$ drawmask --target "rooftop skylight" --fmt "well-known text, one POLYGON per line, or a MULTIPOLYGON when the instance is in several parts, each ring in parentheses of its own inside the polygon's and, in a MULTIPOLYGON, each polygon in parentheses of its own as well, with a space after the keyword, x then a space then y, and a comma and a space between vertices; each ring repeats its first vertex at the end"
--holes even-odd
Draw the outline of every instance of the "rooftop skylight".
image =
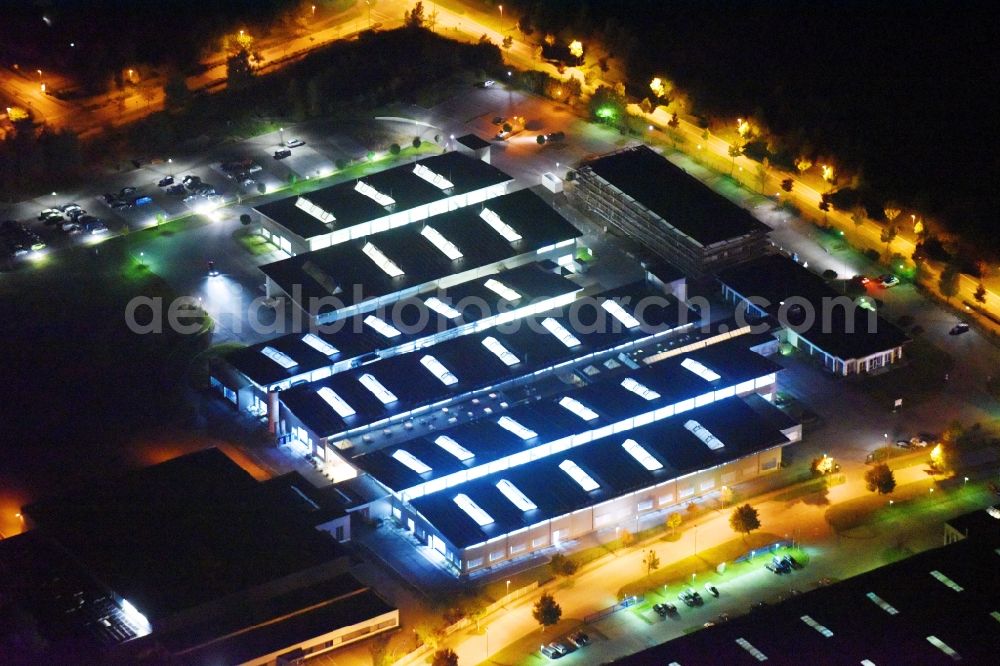
POLYGON ((537 433, 529 428, 521 424, 509 416, 502 416, 497 422, 499 426, 503 428, 523 440, 528 440, 537 437, 537 433))
POLYGON ((285 369, 290 369, 297 366, 299 364, 288 355, 270 346, 266 346, 260 350, 263 355, 282 366, 285 369))
POLYGON ((421 235, 426 238, 451 261, 459 259, 463 257, 462 253, 456 245, 446 238, 437 230, 430 226, 425 226, 421 231, 421 235))
POLYGON ((698 422, 694 420, 688 420, 683 426, 697 437, 711 450, 717 450, 723 448, 724 444, 698 422))
POLYGON ((356 184, 354 190, 372 199, 382 206, 389 206, 395 204, 395 200, 391 197, 381 193, 373 187, 360 180, 356 184))
POLYGON ((560 463, 559 467, 571 477, 584 491, 589 492, 598 489, 600 486, 593 478, 579 467, 575 462, 567 459, 560 463))
POLYGON ((434 443, 461 461, 465 461, 474 457, 474 454, 469 451, 449 436, 441 435, 434 439, 434 443))
POLYGON ((513 483, 506 479, 501 479, 496 485, 497 489, 510 501, 518 508, 523 511, 528 511, 537 509, 537 505, 525 496, 513 483))
POLYGON ((610 314, 627 328, 634 328, 640 326, 640 322, 630 314, 616 301, 609 299, 604 299, 601 304, 602 308, 610 314))
POLYGON ((454 497, 454 502, 464 511, 480 526, 485 526, 494 522, 494 519, 465 494, 460 494, 454 497))
POLYGON ((514 242, 521 240, 522 236, 514 229, 506 223, 493 211, 488 208, 484 208, 480 214, 480 216, 492 229, 509 242, 514 242))
POLYGON ((621 383, 622 387, 634 393, 640 397, 648 401, 659 399, 662 396, 657 392, 649 388, 632 378, 626 378, 621 383))
POLYGON ((572 413, 584 420, 588 421, 596 419, 600 416, 591 409, 582 404, 581 402, 571 397, 565 396, 559 400, 558 404, 572 413))
POLYGON ((427 355, 420 358, 420 363, 426 368, 444 385, 449 386, 456 384, 458 381, 457 377, 442 364, 439 360, 432 356, 427 355))
POLYGON ((415 164, 413 172, 414 174, 438 188, 444 190, 451 188, 454 186, 451 182, 422 164, 415 164))
POLYGON ((541 321, 543 327, 552 334, 563 344, 568 348, 572 348, 581 344, 579 339, 571 333, 559 322, 555 318, 547 317, 541 321))
POLYGON ((691 358, 686 358, 681 362, 681 366, 709 382, 713 382, 720 379, 720 375, 708 368, 703 364, 691 358))
POLYGON ((305 197, 299 195, 295 202, 295 207, 300 209, 327 225, 332 224, 336 219, 333 214, 325 210, 305 197))
POLYGON ((622 445, 624 449, 644 467, 650 471, 654 471, 663 468, 663 464, 659 461, 646 449, 633 439, 627 439, 622 445))
POLYGON ((482 343, 486 348, 500 359, 506 366, 512 366, 520 362, 518 358, 494 337, 490 336, 483 339, 482 343))
POLYGON ((363 322, 375 330, 386 338, 394 338, 403 334, 397 329, 381 319, 373 315, 368 315, 364 318, 363 322))
POLYGON ((338 349, 313 333, 309 333, 303 336, 302 341, 314 349, 323 354, 329 356, 333 356, 339 353, 338 349))
POLYGON ((499 281, 495 279, 491 278, 485 281, 484 286, 497 294, 502 298, 509 301, 515 301, 521 298, 521 294, 499 281))
POLYGON ((460 317, 461 313, 443 301, 433 296, 426 299, 424 302, 426 306, 438 314, 451 319, 456 319, 460 317))
POLYGON ((399 277, 405 274, 403 270, 394 262, 385 255, 381 250, 368 241, 362 248, 363 253, 371 259, 384 272, 389 276, 394 278, 399 277))
POLYGON ((322 387, 315 392, 342 418, 346 418, 355 415, 356 411, 334 391, 328 387, 322 387))
POLYGON ((432 468, 427 465, 406 450, 398 449, 390 456, 395 459, 418 474, 423 474, 431 471, 432 468))
POLYGON ((385 405, 391 404, 399 399, 372 375, 367 373, 359 377, 359 382, 385 405))

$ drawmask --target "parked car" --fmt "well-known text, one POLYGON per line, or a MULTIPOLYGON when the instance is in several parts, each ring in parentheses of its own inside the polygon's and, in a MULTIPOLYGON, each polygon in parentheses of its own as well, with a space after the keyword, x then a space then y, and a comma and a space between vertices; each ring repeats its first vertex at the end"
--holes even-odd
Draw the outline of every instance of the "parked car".
POLYGON ((765 563, 765 568, 775 574, 779 574, 783 573, 782 569, 776 565, 772 562, 767 562, 769 563, 765 563))
POLYGON ((476 87, 483 88, 490 88, 496 83, 492 80, 486 80, 484 81, 480 81, 475 84, 476 87))
POLYGON ((157 183, 157 187, 166 187, 173 184, 175 181, 173 176, 167 176, 160 179, 157 183))
POLYGON ((153 202, 152 198, 148 196, 142 196, 134 198, 131 203, 135 206, 141 206, 149 204, 153 202))
POLYGON ((786 554, 782 557, 782 561, 786 562, 794 569, 799 569, 803 568, 803 565, 797 561, 794 557, 788 554, 786 554))
POLYGON ((501 116, 497 116, 492 119, 492 123, 496 125, 502 125, 506 122, 506 118, 501 116))
POLYGON ((47 208, 42 211, 39 215, 38 219, 47 223, 51 220, 62 217, 62 212, 56 209, 52 208, 47 208))
POLYGON ((119 195, 123 197, 133 194, 137 191, 136 187, 128 186, 121 188, 119 195))
POLYGON ((79 204, 72 202, 70 203, 64 204, 54 207, 64 213, 73 208, 79 208, 79 204))
POLYGON ((912 444, 909 440, 901 439, 902 440, 897 440, 896 444, 899 448, 908 449, 912 448, 912 444))
POLYGON ((305 142, 297 138, 293 138, 285 142, 285 146, 288 148, 292 148, 299 147, 305 145, 305 142))
POLYGON ((93 218, 83 223, 82 228, 83 233, 90 235, 99 235, 107 233, 109 230, 106 224, 103 220, 97 218, 93 218))
POLYGON ((175 184, 167 187, 166 192, 171 195, 177 195, 184 194, 186 190, 184 186, 180 184, 175 184))
POLYGON ((287 149, 282 149, 274 151, 273 156, 274 160, 281 160, 291 156, 291 150, 287 149))
POLYGON ((897 276, 890 274, 886 274, 879 277, 879 281, 880 285, 884 288, 890 288, 899 284, 901 282, 897 276))
POLYGON ((781 559, 776 556, 772 557, 772 563, 781 573, 786 574, 791 572, 792 568, 790 564, 782 559, 781 559))
POLYGON ((570 636, 568 640, 572 643, 575 647, 580 648, 584 647, 590 644, 591 640, 588 634, 582 631, 574 634, 570 636))
POLYGON ((540 649, 541 654, 542 654, 550 659, 560 659, 565 654, 551 645, 542 645, 540 649))
POLYGON ((664 618, 669 614, 673 614, 677 612, 676 606, 670 603, 658 603, 653 606, 653 610, 659 615, 664 618))
POLYGON ((708 583, 703 586, 713 597, 719 597, 719 592, 717 587, 708 583))
POLYGON ((952 327, 949 332, 950 335, 960 335, 965 333, 969 331, 970 327, 968 323, 963 322, 959 322, 952 327))
POLYGON ((60 225, 60 229, 64 232, 71 234, 80 233, 82 231, 80 223, 74 220, 67 220, 60 225))
POLYGON ((557 142, 565 140, 565 133, 561 131, 557 131, 545 135, 546 142, 557 142))

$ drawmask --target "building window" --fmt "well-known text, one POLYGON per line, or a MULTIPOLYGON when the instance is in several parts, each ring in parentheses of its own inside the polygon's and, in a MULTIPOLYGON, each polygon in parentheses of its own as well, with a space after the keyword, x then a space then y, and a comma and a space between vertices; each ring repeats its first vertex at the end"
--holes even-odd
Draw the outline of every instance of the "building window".
POLYGON ((511 555, 524 551, 527 547, 527 543, 521 543, 510 547, 510 551, 511 555))
POLYGON ((670 494, 661 495, 658 500, 659 505, 662 506, 674 502, 674 496, 671 492, 670 494))
POLYGON ((536 548, 545 545, 547 542, 547 536, 542 536, 537 538, 533 539, 532 544, 532 548, 536 548))
POLYGON ((767 470, 775 468, 777 464, 777 461, 774 457, 770 459, 762 462, 761 467, 762 470, 767 470))
POLYGON ((401 511, 400 509, 396 507, 392 507, 392 516, 398 521, 402 521, 402 516, 401 511))
POLYGON ((694 490, 693 486, 689 486, 679 490, 678 497, 682 499, 688 497, 692 496, 694 494, 694 490))
POLYGON ((733 483, 736 479, 736 472, 728 472, 721 475, 721 480, 723 484, 728 484, 733 483))
POLYGON ((638 511, 644 511, 649 510, 653 508, 653 500, 649 499, 639 503, 637 507, 638 511))
POLYGON ((490 562, 496 561, 505 558, 505 551, 495 551, 489 554, 489 558, 490 562))
POLYGON ((344 526, 337 526, 335 529, 335 537, 337 541, 344 541, 344 526))
POLYGON ((466 562, 466 570, 477 568, 483 564, 483 558, 481 557, 466 562))
POLYGON ((709 479, 701 482, 700 486, 700 490, 703 492, 712 489, 715 485, 714 479, 709 479))

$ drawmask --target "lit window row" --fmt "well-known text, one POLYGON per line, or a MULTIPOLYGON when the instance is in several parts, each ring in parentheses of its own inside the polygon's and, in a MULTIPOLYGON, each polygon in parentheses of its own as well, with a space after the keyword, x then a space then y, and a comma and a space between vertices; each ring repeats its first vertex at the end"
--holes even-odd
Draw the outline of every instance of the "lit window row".
POLYGON ((865 596, 888 613, 890 615, 895 615, 899 613, 898 610, 873 592, 869 592, 865 596))
POLYGON ((541 320, 542 326, 559 340, 563 344, 568 348, 572 348, 581 345, 580 340, 573 335, 558 321, 550 317, 541 320))
POLYGON ((387 405, 397 401, 397 397, 383 385, 373 375, 365 373, 359 377, 360 383, 374 395, 383 405, 387 405))
POLYGON ((537 505, 529 499, 511 482, 505 479, 501 479, 496 485, 497 489, 510 501, 518 508, 523 511, 528 511, 537 509, 537 505))
POLYGON ((485 281, 484 286, 500 296, 502 298, 509 301, 516 301, 521 298, 521 294, 499 281, 495 279, 491 278, 485 281))
POLYGON ((363 322, 385 337, 388 338, 394 338, 403 334, 400 331, 383 320, 373 315, 368 315, 364 318, 363 322))
POLYGON ((592 477, 583 470, 573 461, 568 459, 560 462, 559 467, 571 477, 585 492, 589 492, 598 489, 600 486, 592 477))
POLYGON ((936 570, 930 572, 930 575, 945 585, 957 592, 962 592, 964 588, 942 573, 936 570))
POLYGON ((724 444, 714 436, 714 435, 695 420, 688 420, 684 425, 685 428, 697 437, 711 450, 717 450, 723 448, 724 444))
POLYGON ((497 422, 498 425, 523 440, 529 440, 538 436, 536 432, 525 426, 508 416, 502 416, 497 422))
POLYGON ((482 343, 486 348, 500 359, 506 366, 513 366, 520 362, 518 358, 511 352, 498 340, 494 337, 490 336, 483 339, 482 343))
POLYGON ((305 197, 299 196, 296 200, 295 207, 307 213, 325 224, 330 224, 336 220, 335 216, 314 203, 305 197))
POLYGON ((421 235, 427 239, 450 260, 453 261, 462 258, 463 254, 456 245, 446 238, 437 230, 430 226, 425 226, 421 231, 421 235))
POLYGON ((817 630, 822 635, 828 638, 834 636, 833 632, 823 625, 815 621, 814 619, 807 615, 803 615, 800 619, 809 626, 817 630))
POLYGON ((446 317, 450 319, 456 319, 460 317, 461 313, 443 301, 435 297, 430 297, 425 300, 425 305, 438 314, 446 317))
POLYGON ((355 410, 334 391, 328 387, 323 387, 317 390, 317 394, 342 418, 347 418, 356 414, 355 410))
POLYGON ((485 526, 494 522, 493 518, 470 498, 464 494, 459 494, 454 499, 455 503, 480 526, 485 526))
POLYGON ((961 655, 934 635, 929 635, 926 640, 936 647, 945 654, 950 657, 955 661, 961 661, 961 655))
POLYGON ((290 369, 297 366, 299 364, 288 355, 270 346, 266 346, 261 349, 261 353, 268 358, 277 363, 285 369, 290 369))
POLYGON ((461 445, 452 438, 446 435, 440 435, 434 441, 434 443, 461 461, 465 461, 474 457, 474 454, 461 445))
POLYGON ((601 304, 602 308, 610 314, 627 328, 635 328, 640 326, 640 322, 623 308, 618 302, 610 299, 604 299, 601 304))
POLYGON ((621 386, 642 398, 648 401, 659 399, 662 396, 657 392, 647 387, 631 377, 625 379, 621 382, 621 386))
POLYGON ((392 453, 393 458, 418 474, 424 474, 431 471, 432 468, 427 465, 412 454, 403 449, 398 449, 392 453))
POLYGON ((416 164, 413 171, 414 174, 438 188, 444 190, 452 188, 454 185, 444 177, 422 164, 416 164))
POLYGON ((303 342, 321 353, 328 356, 333 356, 339 353, 338 349, 313 333, 309 333, 302 337, 303 342))
POLYGON ((599 415, 591 409, 582 404, 581 402, 571 397, 566 396, 560 399, 558 404, 580 418, 586 421, 597 419, 599 415))
POLYGON ((722 379, 720 375, 708 368, 703 364, 691 358, 686 358, 681 362, 681 366, 709 382, 713 382, 722 379))
POLYGON ((522 236, 518 232, 505 222, 493 211, 488 208, 484 208, 479 216, 495 231, 508 242, 515 242, 521 240, 522 236))
POLYGON ((420 363, 432 373, 440 382, 446 386, 450 386, 458 383, 457 377, 442 364, 439 360, 432 356, 428 355, 420 358, 420 363))
POLYGON ((394 262, 385 255, 381 250, 368 241, 362 248, 363 253, 367 256, 384 272, 389 276, 394 278, 404 275, 404 271, 394 262))
POLYGON ((735 642, 760 662, 766 661, 769 658, 764 654, 745 639, 743 638, 738 638, 735 642))
POLYGON ((651 472, 663 468, 663 464, 656 459, 650 452, 633 439, 627 439, 622 445, 624 449, 644 467, 651 472))
POLYGON ((356 184, 354 189, 359 193, 370 198, 380 205, 385 206, 395 205, 395 200, 391 197, 381 193, 373 187, 366 183, 359 180, 356 184))

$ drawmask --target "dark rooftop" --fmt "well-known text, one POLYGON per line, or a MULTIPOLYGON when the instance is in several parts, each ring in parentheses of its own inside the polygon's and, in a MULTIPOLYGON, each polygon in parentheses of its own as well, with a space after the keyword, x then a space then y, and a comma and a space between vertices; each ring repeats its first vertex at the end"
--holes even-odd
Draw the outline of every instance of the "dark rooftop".
MULTIPOLYGON (((911 339, 898 328, 869 310, 856 306, 847 310, 840 306, 830 308, 830 314, 824 323, 824 304, 836 299, 840 302, 847 297, 833 289, 820 277, 784 255, 771 254, 723 271, 718 275, 718 280, 746 298, 764 298, 770 305, 764 309, 773 318, 777 317, 781 303, 793 297, 800 297, 812 304, 815 312, 815 323, 798 334, 821 349, 842 359, 861 358, 905 344, 911 339)), ((794 310, 788 310, 788 318, 793 325, 802 319, 794 310)))
POLYGON ((285 227, 302 238, 310 238, 353 226, 448 197, 481 189, 492 185, 510 181, 511 177, 483 161, 455 152, 450 152, 404 164, 357 179, 353 179, 300 195, 291 196, 257 206, 255 210, 285 227), (453 187, 443 191, 413 173, 414 164, 420 164, 451 181, 453 187), (396 205, 386 207, 354 189, 359 180, 367 183, 382 193, 396 199, 396 205), (335 221, 329 226, 295 205, 300 196, 335 216, 335 221))
POLYGON ((995 664, 1000 647, 1000 620, 997 602, 1000 597, 1000 578, 996 575, 1000 554, 993 545, 969 539, 927 551, 836 584, 815 590, 651 648, 614 662, 622 666, 645 666, 649 664, 725 664, 735 666, 759 664, 759 660, 735 641, 742 639, 761 652, 770 664, 802 665, 917 664, 924 666, 952 664, 959 660, 971 664, 995 664), (805 616, 833 633, 827 637, 805 622, 805 616), (931 641, 932 636, 957 654, 950 656, 931 641), (959 592, 934 575, 943 575, 961 588, 959 592), (877 603, 881 600, 897 612, 892 614, 877 603))
MULTIPOLYGON (((1000 546, 1000 520, 985 509, 967 513, 947 521, 947 524, 970 539, 995 547, 1000 546)), ((995 513, 999 508, 991 508, 995 513)))
POLYGON ((217 448, 182 456, 57 498, 45 499, 25 507, 24 513, 89 569, 102 582, 129 601, 155 625, 155 619, 330 561, 342 554, 334 541, 314 528, 284 501, 276 501, 271 493, 217 448))
POLYGON ((455 141, 472 150, 478 150, 490 147, 491 144, 477 135, 471 133, 460 136, 455 141))
POLYGON ((66 553, 36 530, 0 541, 0 661, 6 666, 43 664, 98 663, 104 651, 138 635, 124 619, 111 593, 100 586, 66 553))
POLYGON ((702 245, 706 246, 770 229, 744 209, 713 191, 707 186, 646 146, 636 146, 594 159, 580 168, 587 168, 656 214, 670 225, 702 245))
POLYGON ((298 303, 307 307, 310 298, 325 299, 311 314, 321 314, 407 289, 419 288, 441 278, 483 267, 580 236, 580 232, 540 198, 529 190, 523 190, 431 217, 427 221, 402 226, 361 239, 310 252, 262 266, 261 270, 289 295, 297 294, 298 303), (521 235, 521 239, 511 243, 492 230, 479 216, 484 207, 488 207, 521 235), (421 233, 425 226, 431 226, 458 248, 463 256, 451 261, 421 233), (370 242, 403 271, 403 275, 392 277, 361 251, 366 242, 370 242), (340 304, 326 303, 333 296, 340 304))
POLYGON ((789 442, 783 434, 769 426, 738 398, 733 397, 685 412, 676 416, 562 451, 539 459, 411 500, 412 505, 457 548, 462 548, 644 488, 789 442), (520 510, 498 490, 495 484, 505 478, 516 486, 538 508, 527 511, 520 510), (481 527, 457 505, 452 498, 464 492, 495 521, 481 527), (587 492, 558 466, 566 459, 573 461, 599 484, 600 488, 587 492), (662 469, 650 471, 623 448, 622 443, 627 439, 635 440, 662 464, 662 469), (713 451, 684 426, 690 420, 695 420, 724 443, 722 448, 713 451))

